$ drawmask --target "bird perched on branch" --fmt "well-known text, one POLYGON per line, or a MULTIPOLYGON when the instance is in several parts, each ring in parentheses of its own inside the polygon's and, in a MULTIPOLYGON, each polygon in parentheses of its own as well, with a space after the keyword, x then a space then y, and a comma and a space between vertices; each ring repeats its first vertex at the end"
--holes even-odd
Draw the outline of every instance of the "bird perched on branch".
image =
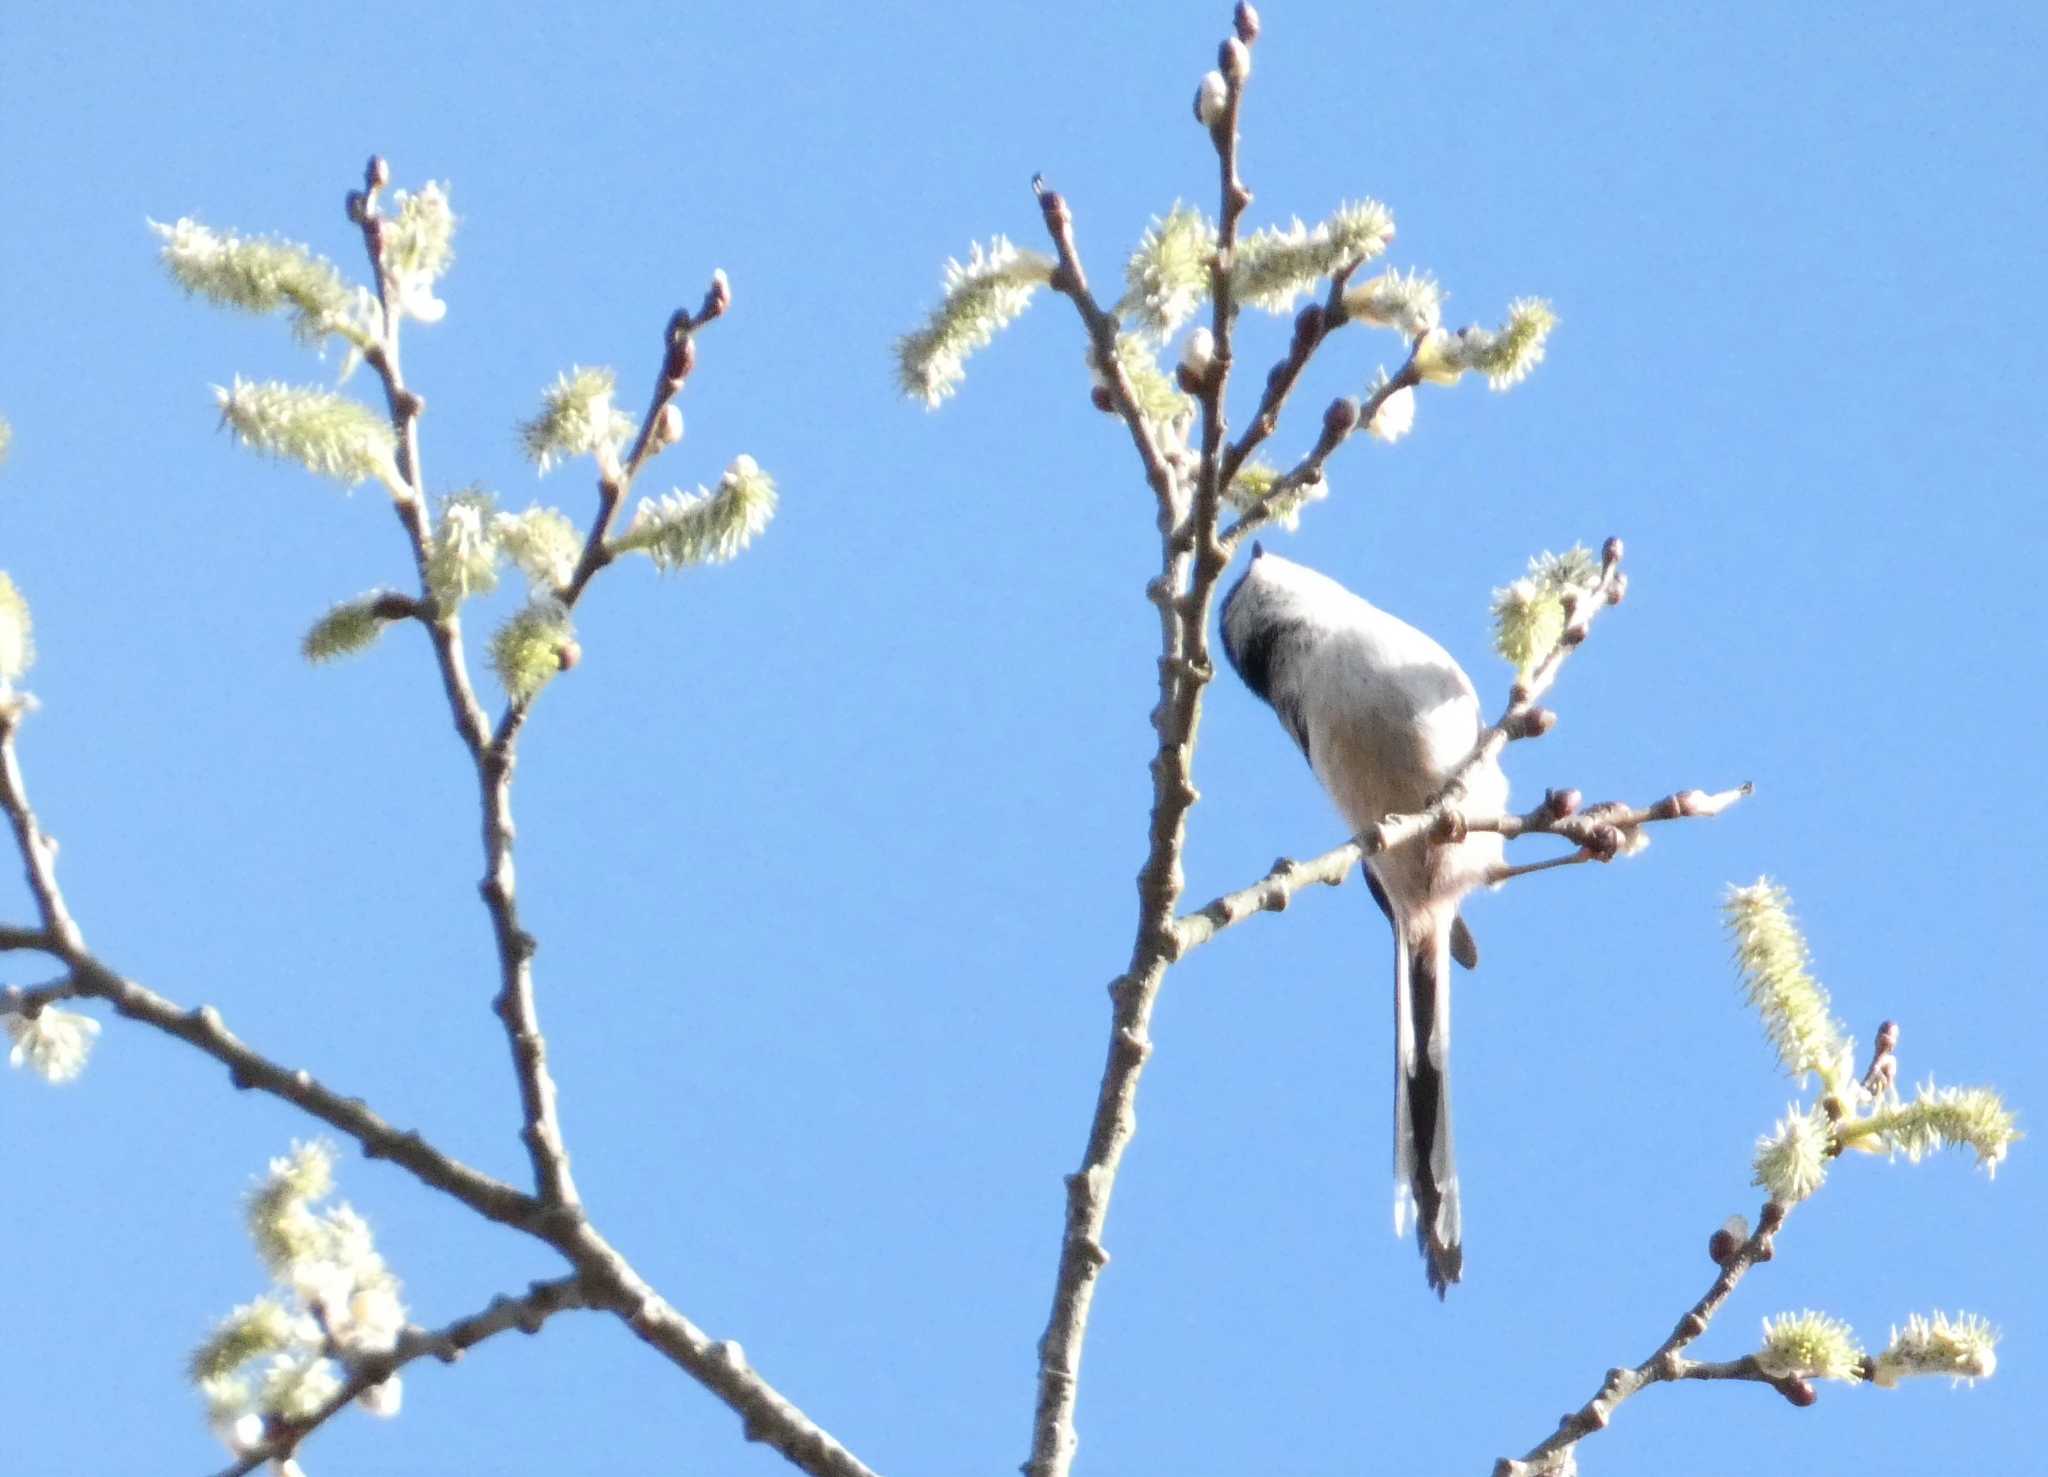
MULTIPOLYGON (((1324 575, 1255 546, 1250 567, 1225 598, 1221 618, 1224 652, 1247 686, 1274 709, 1355 836, 1391 815, 1424 811, 1473 752, 1484 725, 1470 678, 1437 642, 1324 575)), ((1476 965, 1476 948, 1458 913, 1462 901, 1502 860, 1502 838, 1475 832, 1454 843, 1434 844, 1422 837, 1364 860, 1365 881, 1393 928, 1395 944, 1395 1228, 1399 1235, 1413 1213, 1429 1284, 1440 1296, 1460 1277, 1463 1259, 1460 1193, 1454 1154, 1448 1078, 1451 962, 1476 965)), ((1474 813, 1505 812, 1509 784, 1491 757, 1465 775, 1465 803, 1474 813)))

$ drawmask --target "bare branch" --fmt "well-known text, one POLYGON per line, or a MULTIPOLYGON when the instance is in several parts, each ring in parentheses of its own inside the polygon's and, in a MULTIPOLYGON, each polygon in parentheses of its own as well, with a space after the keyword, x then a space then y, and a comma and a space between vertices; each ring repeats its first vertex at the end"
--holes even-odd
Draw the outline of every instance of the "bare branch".
POLYGON ((1574 1449, 1579 1441, 1609 1424, 1614 1408, 1652 1384, 1683 1379, 1740 1379, 1769 1384, 1795 1403, 1811 1403, 1811 1388, 1804 1381, 1766 1375, 1751 1358, 1715 1364, 1685 1359, 1680 1352, 1703 1334, 1750 1266, 1772 1258, 1774 1239, 1788 1211, 1778 1202, 1765 1203, 1753 1233, 1725 1253, 1716 1279, 1691 1309, 1680 1318, 1669 1336, 1638 1366, 1610 1370, 1599 1389, 1579 1409, 1564 1416, 1556 1432, 1517 1459, 1501 1458, 1492 1469, 1493 1477, 1562 1477, 1576 1470, 1574 1449))
MULTIPOLYGON (((1580 851, 1532 863, 1500 868, 1488 879, 1496 883, 1526 874, 1591 860, 1609 860, 1628 851, 1630 837, 1642 826, 1660 821, 1714 817, 1753 792, 1748 784, 1710 795, 1696 789, 1679 792, 1649 806, 1631 808, 1612 804, 1557 813, 1558 798, 1576 793, 1552 791, 1541 806, 1523 815, 1464 817, 1450 811, 1437 816, 1428 835, 1435 842, 1454 840, 1457 825, 1468 831, 1496 832, 1505 836, 1554 835, 1576 842, 1580 851)), ((1280 857, 1259 881, 1225 894, 1180 917, 1175 927, 1181 955, 1210 941, 1221 932, 1263 912, 1283 912, 1299 892, 1313 885, 1340 886, 1370 851, 1363 836, 1304 862, 1280 857)))
POLYGON ((0 993, 0 1011, 31 1014, 58 1000, 90 998, 106 1001, 118 1014, 184 1042, 224 1065, 235 1088, 263 1092, 289 1103, 358 1143, 367 1158, 388 1160, 490 1220, 537 1235, 542 1234, 543 1208, 534 1198, 451 1157, 415 1131, 395 1128, 358 1098, 344 1096, 321 1085, 308 1071, 288 1069, 234 1037, 211 1006, 188 1010, 108 968, 88 954, 66 956, 72 973, 63 981, 31 989, 12 988, 0 993))
POLYGON ((1163 566, 1146 590, 1161 616, 1161 651, 1152 721, 1159 742, 1152 760, 1153 798, 1146 859, 1138 874, 1139 910, 1130 964, 1111 985, 1112 1015, 1107 1057, 1080 1169, 1066 1178, 1066 1213, 1051 1309, 1041 1340, 1031 1453, 1023 1468, 1028 1477, 1067 1477, 1078 1445, 1075 1417, 1082 1356, 1096 1282, 1109 1257, 1102 1238, 1122 1157, 1136 1131, 1135 1100, 1150 1049, 1149 1024, 1166 971, 1178 952, 1175 914, 1184 886, 1182 859, 1188 813, 1198 797, 1192 781, 1192 759, 1203 691, 1214 674, 1208 646, 1209 608, 1228 557, 1216 538, 1232 311, 1227 269, 1238 219, 1250 198, 1236 172, 1236 138, 1245 46, 1256 32, 1249 6, 1239 6, 1239 39, 1224 43, 1227 102, 1213 129, 1223 193, 1217 262, 1213 270, 1215 361, 1198 392, 1203 420, 1201 459, 1191 497, 1184 471, 1157 446, 1115 355, 1114 320, 1093 302, 1073 244, 1070 213, 1058 195, 1041 190, 1041 204, 1060 259, 1052 284, 1074 301, 1090 334, 1115 408, 1129 426, 1158 502, 1163 566))
POLYGON ((615 557, 608 543, 610 528, 639 471, 662 446, 657 433, 667 408, 680 392, 696 363, 695 330, 723 313, 731 298, 719 273, 696 315, 680 308, 673 313, 664 332, 664 356, 647 409, 624 464, 600 478, 598 510, 590 528, 582 556, 561 596, 565 605, 573 607, 592 577, 615 557))
MULTIPOLYGON (((1258 507, 1244 514, 1223 534, 1221 542, 1226 555, 1233 555, 1246 539, 1272 521, 1275 509, 1285 505, 1287 494, 1320 483, 1327 458, 1360 427, 1369 427, 1385 401, 1399 391, 1412 388, 1422 382, 1414 355, 1422 340, 1419 335, 1408 359, 1394 376, 1374 389, 1361 405, 1347 398, 1337 399, 1327 408, 1318 441, 1297 465, 1277 479, 1258 507)), ((1248 456, 1251 442, 1241 442, 1248 456)))
POLYGON ((511 754, 493 740, 469 675, 462 642, 458 601, 435 601, 429 571, 431 537, 420 460, 419 421, 424 402, 406 387, 401 370, 399 288, 387 266, 383 248, 387 221, 378 208, 377 193, 390 173, 381 157, 370 160, 364 190, 349 196, 349 214, 360 227, 382 305, 378 335, 364 358, 381 378, 398 445, 398 468, 412 495, 394 502, 412 548, 423 601, 432 603, 434 616, 427 625, 455 725, 476 771, 484 817, 486 872, 480 888, 491 918, 501 972, 501 990, 493 1007, 505 1023, 524 1115, 521 1136, 531 1162, 536 1192, 546 1204, 573 1209, 579 1203, 559 1125, 554 1084, 546 1068, 546 1047, 533 998, 530 963, 535 944, 519 926, 514 902, 510 802, 511 754))
POLYGON ((877 1477, 873 1471, 751 1368, 738 1342, 711 1338, 656 1293, 621 1256, 586 1226, 574 1235, 574 1249, 563 1248, 581 1270, 594 1306, 604 1306, 622 1319, 634 1333, 699 1382, 741 1417, 744 1438, 770 1446, 810 1477, 877 1477))
MULTIPOLYGON (((1223 492, 1235 467, 1225 465, 1224 443, 1227 432, 1226 400, 1234 358, 1233 343, 1237 314, 1232 276, 1242 215, 1254 198, 1239 173, 1239 121, 1249 62, 1249 41, 1235 35, 1224 40, 1219 47, 1219 70, 1225 81, 1224 103, 1210 130, 1218 165, 1219 199, 1217 244, 1211 263, 1211 328, 1214 344, 1212 365, 1197 393, 1202 411, 1201 467, 1196 490, 1197 535, 1204 563, 1214 563, 1219 571, 1227 561, 1227 552, 1217 546, 1215 532, 1223 492)), ((1256 38, 1256 27, 1238 26, 1256 38)))
POLYGON ((1102 308, 1090 290, 1074 239, 1072 215, 1062 195, 1037 178, 1032 182, 1047 230, 1055 246, 1058 263, 1049 285, 1074 303, 1088 335, 1095 361, 1106 383, 1111 408, 1125 422, 1146 473, 1147 481, 1164 507, 1177 496, 1178 480, 1168 463, 1166 450, 1158 444, 1151 424, 1138 407, 1135 392, 1116 351, 1117 318, 1102 308))
POLYGON ((39 930, 5 926, 0 926, 0 952, 50 952, 56 947, 49 935, 39 930))
MULTIPOLYGON (((1257 448, 1277 429, 1278 418, 1289 394, 1317 350, 1327 337, 1350 320, 1342 299, 1349 280, 1363 260, 1346 264, 1334 272, 1323 304, 1310 306, 1297 315, 1288 352, 1269 371, 1258 410, 1251 423, 1226 452, 1221 462, 1220 481, 1225 487, 1257 448)), ((1393 389, 1389 385, 1380 398, 1393 389)))
POLYGON ((1551 791, 1541 805, 1523 814, 1469 817, 1450 812, 1440 815, 1430 836, 1431 841, 1454 841, 1463 832, 1494 832, 1510 840, 1526 835, 1554 835, 1575 843, 1594 860, 1607 861, 1634 849, 1641 826, 1662 821, 1715 817, 1754 792, 1754 785, 1746 783, 1711 795, 1698 789, 1682 790, 1644 807, 1631 807, 1615 801, 1579 810, 1576 791, 1551 791))
MULTIPOLYGON (((449 609, 430 627, 458 728, 477 768, 487 868, 480 889, 490 914, 501 968, 501 989, 494 1003, 511 1047, 522 1103, 522 1132, 543 1213, 523 1228, 551 1244, 578 1268, 592 1306, 607 1307, 741 1415, 748 1439, 766 1441, 813 1477, 870 1477, 867 1467, 746 1366, 736 1344, 711 1340, 657 1295, 587 1222, 570 1173, 530 970, 536 941, 519 924, 514 883, 510 789, 518 737, 531 701, 510 701, 494 733, 488 735, 468 682, 454 609, 449 609)), ((680 310, 668 321, 660 376, 625 464, 601 466, 598 508, 576 570, 558 595, 572 607, 597 571, 612 560, 607 533, 636 474, 663 443, 657 433, 666 410, 695 365, 694 329, 722 315, 731 299, 722 275, 716 276, 696 315, 680 310)), ((392 284, 383 270, 375 193, 386 173, 381 160, 372 159, 366 191, 350 198, 351 217, 359 221, 385 304, 385 339, 365 357, 383 377, 403 450, 402 471, 416 491, 398 510, 414 547, 424 594, 432 590, 426 576, 428 532, 417 469, 418 398, 405 389, 398 370, 396 316, 391 310, 392 284)))
MULTIPOLYGON (((509 787, 514 739, 524 707, 514 704, 496 736, 489 731, 466 669, 456 607, 436 598, 426 570, 432 535, 420 470, 417 425, 423 402, 404 384, 399 358, 398 288, 382 262, 384 222, 374 198, 389 177, 382 159, 371 159, 364 188, 348 199, 379 280, 383 324, 364 354, 381 378, 398 440, 399 482, 393 498, 420 572, 421 598, 394 597, 390 615, 417 618, 429 631, 457 732, 476 767, 483 804, 487 873, 482 889, 491 912, 506 986, 499 999, 518 1074, 537 1195, 481 1174, 435 1148, 417 1133, 397 1130, 358 1100, 333 1093, 304 1071, 291 1071, 233 1037, 210 1006, 187 1012, 89 955, 55 881, 54 847, 30 811, 13 741, 22 708, 0 706, 0 805, 11 821, 43 926, 0 932, 0 947, 43 952, 69 967, 69 976, 46 986, 7 989, 0 1008, 32 1014, 60 998, 106 999, 118 1013, 190 1044, 226 1066, 235 1086, 276 1095, 357 1142, 369 1157, 388 1159, 488 1219, 516 1228, 556 1249, 577 1271, 568 1281, 536 1285, 528 1298, 504 1301, 435 1335, 419 1335, 389 1356, 352 1365, 352 1383, 318 1419, 279 1433, 287 1450, 349 1399, 419 1353, 450 1354, 507 1326, 536 1328, 547 1313, 574 1305, 608 1309, 743 1417, 747 1438, 768 1443, 813 1477, 873 1477, 867 1468, 745 1364, 736 1344, 712 1340, 666 1303, 587 1222, 570 1181, 532 998, 529 964, 534 942, 518 925, 511 888, 509 787)), ((603 545, 604 531, 633 473, 661 443, 655 428, 690 365, 689 329, 721 315, 730 299, 721 274, 697 314, 672 319, 662 381, 627 466, 607 468, 599 518, 585 552, 603 545)), ((601 560, 562 594, 573 601, 601 560)), ((244 1473, 271 1456, 266 1452, 229 1470, 244 1473)))
POLYGON ((71 918, 54 872, 55 846, 41 829, 30 807, 15 747, 15 716, 0 714, 0 808, 9 817, 50 942, 43 947, 71 969, 68 979, 32 991, 8 990, 4 1009, 31 1013, 56 999, 86 997, 106 1000, 118 1013, 184 1041, 226 1066, 236 1088, 266 1092, 298 1107, 359 1143, 369 1158, 389 1160, 492 1220, 531 1231, 538 1208, 533 1199, 438 1150, 417 1132, 397 1130, 358 1099, 334 1093, 304 1071, 290 1071, 236 1039, 210 1006, 189 1011, 108 968, 85 950, 82 934, 71 918))
POLYGON ((42 831, 28 801, 13 741, 23 712, 18 706, 0 704, 0 806, 10 823, 42 924, 40 931, 10 929, 15 941, 6 945, 10 949, 32 949, 62 957, 84 948, 82 933, 70 915, 55 876, 56 844, 42 831))
POLYGON ((309 1416, 289 1422, 272 1416, 268 1437, 219 1473, 217 1477, 244 1477, 269 1462, 290 1459, 308 1437, 374 1387, 413 1361, 430 1356, 448 1365, 458 1361, 468 1349, 499 1333, 513 1330, 534 1335, 554 1313, 589 1306, 579 1277, 532 1283, 524 1297, 497 1296, 480 1312, 455 1321, 436 1331, 411 1326, 403 1332, 392 1351, 348 1360, 348 1376, 337 1391, 309 1416))

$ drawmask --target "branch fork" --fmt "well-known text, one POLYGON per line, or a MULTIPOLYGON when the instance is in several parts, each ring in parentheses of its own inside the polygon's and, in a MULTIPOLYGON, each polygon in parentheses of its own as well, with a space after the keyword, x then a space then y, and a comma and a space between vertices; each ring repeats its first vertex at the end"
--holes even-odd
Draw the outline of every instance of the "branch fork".
MULTIPOLYGON (((330 1090, 307 1071, 290 1069, 234 1037, 212 1006, 188 1011, 91 956, 55 879, 55 846, 30 809, 14 742, 25 704, 0 704, 0 809, 10 821, 39 915, 38 926, 0 925, 0 951, 45 953, 69 971, 54 983, 0 993, 0 1009, 31 1016, 60 999, 101 998, 119 1014, 181 1041, 222 1063, 235 1087, 276 1096, 357 1143, 367 1158, 388 1160, 485 1218, 548 1244, 571 1265, 573 1275, 534 1286, 436 1332, 409 1330, 389 1354, 354 1359, 346 1385, 309 1419, 274 1425, 261 1445, 241 1454, 227 1472, 238 1475, 289 1456, 320 1425, 405 1363, 429 1354, 446 1360, 506 1327, 534 1331, 557 1310, 586 1307, 608 1310, 742 1417, 746 1438, 770 1444, 811 1477, 874 1477, 869 1469, 750 1367, 732 1342, 712 1340, 666 1303, 590 1224, 572 1179, 535 1003, 531 966, 536 941, 519 923, 512 860, 511 777, 516 764, 516 739, 531 704, 515 698, 492 730, 468 673, 457 603, 436 600, 428 573, 432 534, 417 432, 425 401, 405 384, 401 366, 399 288, 384 259, 388 233, 376 197, 391 175, 382 158, 373 158, 347 204, 376 274, 380 308, 378 331, 360 350, 381 381, 396 440, 393 506, 415 559, 421 593, 380 595, 371 611, 381 619, 416 619, 427 632, 455 728, 477 776, 486 865, 478 890, 492 923, 502 985, 492 1006, 502 1021, 521 1098, 521 1139, 531 1165, 533 1190, 516 1189, 455 1159, 417 1131, 397 1129, 357 1098, 330 1090)), ((695 313, 678 310, 665 329, 661 375, 627 459, 601 468, 598 508, 573 577, 556 597, 571 606, 612 555, 606 539, 617 508, 646 460, 675 440, 670 406, 695 364, 694 331, 727 311, 731 290, 719 272, 695 313)))

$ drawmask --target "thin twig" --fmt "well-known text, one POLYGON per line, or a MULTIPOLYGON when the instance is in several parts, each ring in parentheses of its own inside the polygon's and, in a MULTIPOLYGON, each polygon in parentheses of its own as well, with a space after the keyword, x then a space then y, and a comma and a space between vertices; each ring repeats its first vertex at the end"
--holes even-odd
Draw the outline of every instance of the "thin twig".
POLYGON ((348 1374, 338 1390, 309 1415, 293 1421, 270 1416, 268 1434, 262 1442, 250 1448, 216 1477, 244 1477, 271 1461, 283 1461, 295 1455, 302 1442, 363 1395, 412 1362, 428 1356, 452 1365, 470 1348, 499 1333, 515 1330, 532 1336, 557 1312, 589 1306, 579 1276, 533 1283, 523 1297, 497 1296, 481 1311, 435 1330, 409 1326, 389 1352, 356 1357, 347 1361, 348 1374))
POLYGON ((382 307, 377 341, 364 357, 381 379, 399 448, 398 471, 412 496, 393 500, 414 554, 423 601, 433 602, 435 616, 427 625, 455 725, 476 772, 484 818, 485 875, 479 887, 491 919, 502 984, 494 1008, 503 1022, 513 1059, 523 1115, 521 1137, 530 1160, 536 1192, 545 1204, 574 1214, 579 1203, 559 1122, 555 1087, 549 1072, 530 975, 534 940, 519 925, 514 894, 510 800, 511 755, 494 744, 468 673, 462 642, 458 601, 435 601, 429 570, 432 536, 420 463, 418 421, 424 402, 404 384, 400 358, 400 331, 403 319, 396 284, 383 255, 386 224, 375 197, 390 173, 382 158, 371 159, 363 191, 349 198, 350 216, 360 227, 382 307))
MULTIPOLYGON (((556 1087, 548 1070, 546 1042, 540 1028, 531 960, 537 944, 520 925, 512 853, 516 833, 510 804, 517 738, 531 710, 531 694, 509 701, 488 743, 477 757, 487 866, 480 890, 491 916, 501 972, 501 986, 492 1008, 502 1021, 513 1053, 522 1102, 522 1137, 534 1162, 542 1198, 573 1211, 579 1204, 559 1123, 556 1087)), ((717 278, 698 316, 678 309, 665 329, 662 365, 643 420, 623 466, 606 460, 599 482, 599 501, 577 567, 557 596, 565 609, 573 609, 595 574, 615 557, 608 541, 609 530, 640 469, 662 447, 657 432, 664 415, 695 365, 694 329, 724 311, 717 278)))
POLYGON ((664 359, 649 404, 623 466, 599 478, 599 506, 577 565, 560 596, 565 606, 572 608, 593 576, 616 556, 608 541, 611 526, 641 467, 663 448, 657 433, 668 405, 677 397, 694 367, 696 355, 694 335, 699 328, 723 314, 731 300, 722 275, 715 276, 696 315, 680 308, 672 315, 664 333, 664 359))
POLYGON ((1073 302, 1087 332, 1095 363, 1108 391, 1111 409, 1126 425, 1154 493, 1164 504, 1176 496, 1177 480, 1165 450, 1156 440, 1152 424, 1138 408, 1135 392, 1116 351, 1118 319, 1100 305, 1090 289, 1073 234, 1073 216, 1062 195, 1036 177, 1032 187, 1058 258, 1050 286, 1073 302))
POLYGON ((1492 1469, 1493 1477, 1560 1477, 1575 1470, 1575 1444, 1608 1424, 1616 1407, 1650 1385, 1682 1379, 1741 1379, 1770 1384, 1789 1399, 1802 1400, 1801 1382, 1764 1373, 1751 1358, 1714 1364, 1684 1359, 1680 1351, 1703 1334, 1734 1288, 1753 1264, 1772 1258, 1774 1237, 1785 1219, 1787 1208, 1775 1201, 1765 1203, 1753 1233, 1729 1251, 1712 1285, 1674 1327, 1670 1335, 1638 1366, 1611 1369, 1599 1389, 1578 1409, 1561 1418, 1557 1431, 1517 1459, 1501 1458, 1492 1469))
POLYGON ((1233 556, 1245 540, 1271 522, 1277 510, 1286 506, 1291 492, 1318 484, 1324 477, 1324 465, 1337 448, 1362 427, 1369 427, 1385 401, 1398 391, 1412 388, 1421 382, 1415 356, 1423 337, 1416 337, 1408 359, 1393 377, 1376 387, 1361 405, 1342 397, 1327 407, 1319 439, 1304 458, 1276 480, 1257 506, 1240 516, 1221 537, 1221 544, 1227 556, 1233 556))
MULTIPOLYGON (((530 971, 536 941, 519 924, 512 860, 514 830, 509 797, 517 743, 531 701, 510 701, 494 733, 488 733, 468 683, 452 608, 434 623, 436 650, 459 730, 476 766, 482 807, 486 872, 479 889, 490 912, 501 969, 501 989, 494 1002, 512 1051, 522 1104, 523 1133, 543 1214, 523 1228, 551 1244, 577 1268, 592 1305, 607 1308, 741 1415, 747 1438, 768 1443, 813 1477, 872 1477, 867 1468, 776 1390, 746 1367, 736 1344, 712 1340, 666 1303, 588 1223, 571 1176, 530 971)), ((716 278, 698 313, 673 314, 666 331, 662 371, 626 463, 602 466, 598 508, 576 569, 557 597, 571 607, 612 556, 607 533, 636 473, 662 445, 656 428, 695 363, 694 329, 724 313, 728 299, 722 278, 716 278)), ((425 599, 432 596, 426 574, 430 532, 423 513, 423 486, 418 479, 416 423, 420 403, 399 378, 392 284, 382 267, 381 226, 373 197, 386 172, 381 160, 371 160, 368 191, 351 201, 385 301, 386 342, 365 356, 384 378, 394 420, 408 453, 400 468, 416 494, 398 510, 415 550, 425 599)))
POLYGON ((1298 379, 1324 340, 1350 320, 1342 298, 1350 278, 1363 263, 1363 258, 1340 266, 1332 275, 1323 303, 1303 310, 1296 318, 1294 332, 1288 351, 1269 371, 1259 406, 1252 420, 1222 457, 1220 479, 1226 486, 1252 454, 1277 428, 1279 415, 1298 379))
POLYGON ((1520 815, 1465 817, 1450 813, 1440 817, 1432 839, 1454 840, 1458 831, 1497 833, 1508 839, 1529 835, 1554 835, 1573 842, 1580 848, 1574 854, 1520 867, 1496 869, 1486 880, 1497 883, 1533 870, 1588 861, 1606 862, 1639 848, 1641 826, 1662 821, 1715 817, 1754 793, 1754 785, 1749 782, 1711 795, 1698 789, 1681 790, 1645 808, 1610 803, 1579 811, 1575 810, 1576 792, 1552 792, 1538 808, 1520 815))
POLYGON ((67 908, 55 875, 56 846, 41 829, 29 803, 13 741, 23 712, 19 706, 0 703, 0 807, 7 814, 42 924, 40 931, 12 930, 24 942, 9 947, 32 948, 61 957, 84 948, 83 936, 67 908))
POLYGON ((588 1223, 569 1230, 557 1244, 582 1274, 592 1305, 612 1311, 639 1337, 705 1387, 741 1417, 743 1438, 768 1445, 812 1477, 877 1477, 874 1472, 753 1369, 737 1341, 713 1339, 660 1296, 588 1223))
POLYGON ((55 946, 54 942, 47 933, 37 929, 4 926, 0 926, 0 953, 11 952, 50 952, 55 946))
MULTIPOLYGON (((1717 816, 1753 791, 1747 784, 1711 795, 1695 789, 1678 792, 1646 807, 1598 806, 1583 812, 1556 813, 1556 791, 1539 807, 1526 814, 1476 817, 1438 816, 1432 840, 1455 839, 1446 833, 1455 821, 1469 831, 1495 832, 1506 836, 1555 835, 1578 843, 1580 851, 1532 863, 1501 867, 1489 875, 1488 882, 1503 882, 1518 876, 1587 861, 1611 859, 1628 851, 1631 836, 1643 825, 1664 821, 1717 816)), ((1285 911, 1299 892, 1312 885, 1340 886, 1369 852, 1363 837, 1355 839, 1304 862, 1280 857, 1261 880, 1223 895, 1180 917, 1175 926, 1181 955, 1209 942, 1220 933, 1260 913, 1285 911)))

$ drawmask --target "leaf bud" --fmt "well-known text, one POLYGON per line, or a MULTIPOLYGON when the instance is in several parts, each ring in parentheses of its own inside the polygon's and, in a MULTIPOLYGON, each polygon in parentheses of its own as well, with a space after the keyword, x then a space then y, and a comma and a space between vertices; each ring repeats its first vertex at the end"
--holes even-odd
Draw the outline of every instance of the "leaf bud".
POLYGON ((1340 396, 1332 401, 1326 409, 1324 417, 1324 433, 1327 438, 1336 440, 1348 435, 1357 427, 1361 413, 1361 406, 1354 397, 1340 396))

